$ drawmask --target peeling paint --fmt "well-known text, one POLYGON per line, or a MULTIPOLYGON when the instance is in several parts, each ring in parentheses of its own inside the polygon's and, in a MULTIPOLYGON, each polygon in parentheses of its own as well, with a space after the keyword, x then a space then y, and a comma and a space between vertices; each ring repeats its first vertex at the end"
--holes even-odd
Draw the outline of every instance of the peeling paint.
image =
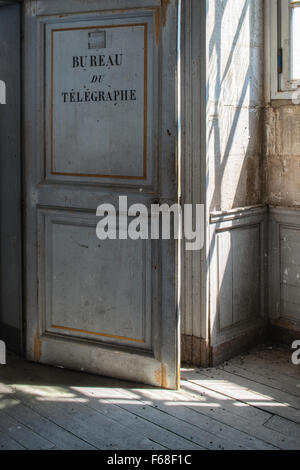
POLYGON ((181 372, 180 364, 178 365, 178 369, 177 384, 177 390, 180 390, 181 372))
POLYGON ((160 385, 161 387, 161 368, 160 368, 156 370, 155 373, 155 380, 159 387, 160 385))
POLYGON ((164 389, 168 388, 167 387, 166 369, 166 367, 164 363, 162 363, 161 366, 161 387, 164 389))
POLYGON ((26 13, 28 16, 35 17, 37 13, 37 5, 36 0, 31 0, 33 1, 27 2, 26 7, 26 13))
POLYGON ((155 380, 158 385, 159 386, 164 389, 167 389, 167 384, 166 371, 166 367, 164 363, 161 363, 161 367, 155 371, 155 380))

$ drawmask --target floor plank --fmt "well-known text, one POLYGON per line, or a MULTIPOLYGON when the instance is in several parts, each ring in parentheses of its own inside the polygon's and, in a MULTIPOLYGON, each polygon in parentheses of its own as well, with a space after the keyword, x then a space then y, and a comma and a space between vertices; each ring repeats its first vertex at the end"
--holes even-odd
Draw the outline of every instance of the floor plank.
POLYGON ((185 393, 165 392, 164 400, 159 400, 156 393, 150 390, 146 390, 142 392, 145 398, 151 398, 153 406, 165 413, 175 416, 182 421, 190 423, 199 428, 203 434, 204 431, 210 441, 212 447, 241 450, 242 449, 261 449, 270 450, 275 448, 275 447, 251 436, 247 433, 241 431, 237 428, 220 421, 215 417, 213 418, 211 413, 203 413, 203 410, 207 410, 207 406, 198 406, 200 401, 195 402, 185 393))
POLYGON ((129 429, 139 433, 150 438, 155 442, 169 449, 174 450, 180 449, 185 450, 199 450, 202 448, 190 439, 173 432, 169 429, 152 422, 152 420, 146 419, 137 412, 136 411, 135 403, 127 404, 127 407, 119 404, 120 400, 112 399, 111 400, 103 399, 101 401, 93 399, 94 400, 89 401, 88 406, 109 415, 110 417, 129 429))
MULTIPOLYGON (((108 413, 111 408, 112 404, 117 405, 128 411, 128 413, 136 413, 140 418, 141 406, 136 411, 136 404, 140 405, 139 399, 143 405, 142 410, 154 408, 157 411, 161 411, 199 428, 201 434, 204 439, 203 444, 209 448, 234 448, 238 449, 245 448, 262 448, 269 449, 274 447, 240 430, 235 426, 231 428, 233 412, 226 412, 230 419, 230 423, 227 427, 226 421, 218 420, 219 414, 213 414, 215 410, 220 410, 219 405, 214 398, 211 403, 203 402, 203 396, 199 400, 199 396, 193 397, 184 393, 145 389, 138 389, 124 390, 121 395, 120 390, 113 390, 110 399, 107 398, 107 392, 103 389, 87 389, 83 390, 79 388, 78 390, 87 395, 98 399, 101 404, 105 401, 108 407, 108 413), (190 403, 191 401, 197 409, 194 409, 190 403), (209 407, 214 407, 211 411, 209 407), (129 396, 127 398, 124 393, 129 396)), ((271 415, 264 412, 264 423, 269 419, 271 415)), ((250 422, 243 420, 244 429, 248 428, 250 422)), ((89 406, 93 406, 89 401, 89 406)), ((100 406, 96 400, 97 406, 100 406)), ((221 413, 223 412, 223 408, 221 408, 221 413)), ((259 424, 255 421, 255 425, 259 424)))
POLYGON ((255 449, 265 450, 278 449, 300 449, 300 376, 297 368, 291 364, 290 351, 275 347, 273 349, 263 346, 231 360, 216 369, 190 369, 182 371, 181 391, 177 392, 161 390, 141 385, 26 362, 15 356, 8 355, 8 365, 0 368, 0 449, 73 449, 148 450, 255 449))
MULTIPOLYGON (((231 397, 221 393, 214 389, 213 388, 213 384, 211 384, 212 388, 206 388, 202 386, 199 380, 199 375, 194 376, 197 378, 193 381, 190 381, 184 371, 182 374, 181 386, 182 392, 193 394, 197 400, 199 408, 203 402, 203 409, 209 408, 213 409, 218 413, 222 412, 222 413, 226 412, 238 418, 242 418, 257 425, 259 424, 263 424, 269 420, 272 415, 269 411, 264 410, 251 406, 236 406, 240 403, 231 397), (208 403, 211 406, 207 406, 208 403)), ((189 371, 189 378, 191 373, 199 374, 199 371, 189 371)))
POLYGON ((19 444, 27 449, 38 450, 49 450, 54 447, 52 443, 46 439, 32 431, 31 429, 19 422, 12 418, 2 411, 0 411, 0 430, 5 433, 15 441, 19 444))
POLYGON ((0 431, 0 450, 25 450, 25 447, 21 445, 9 436, 4 432, 0 431))
POLYGON ((300 443, 300 429, 299 425, 278 416, 272 416, 268 422, 264 425, 269 429, 274 430, 285 436, 298 439, 300 443))
MULTIPOLYGON (((267 423, 273 415, 269 413, 265 415, 269 419, 262 421, 257 421, 237 415, 224 408, 224 400, 229 400, 232 405, 232 409, 241 407, 241 403, 230 398, 226 397, 218 392, 212 390, 206 389, 198 384, 188 383, 184 390, 196 396, 204 393, 214 401, 215 405, 219 404, 219 407, 211 408, 201 408, 201 412, 213 417, 220 422, 231 426, 234 428, 244 432, 257 439, 261 440, 262 449, 265 443, 269 444, 283 450, 291 450, 300 449, 300 439, 288 438, 277 432, 271 432, 265 427, 265 423, 267 423)), ((197 404, 192 406, 197 412, 199 408, 197 404)))
POLYGON ((288 402, 292 406, 297 409, 300 409, 300 390, 296 386, 291 392, 289 386, 285 382, 285 380, 281 379, 281 383, 273 378, 266 375, 259 374, 255 371, 247 369, 246 370, 235 365, 227 364, 218 370, 223 370, 228 373, 233 374, 245 379, 249 380, 254 383, 259 384, 255 387, 257 387, 281 402, 284 400, 288 402), (258 386, 261 384, 262 388, 258 386))
POLYGON ((205 388, 212 389, 241 402, 246 403, 251 406, 261 409, 285 418, 300 424, 300 415, 299 400, 282 392, 250 380, 225 371, 225 369, 202 370, 198 373, 190 372, 184 376, 189 379, 188 380, 201 385, 205 388))
POLYGON ((8 403, 2 402, 2 405, 5 405, 4 412, 14 419, 49 441, 55 446, 61 450, 67 450, 71 448, 74 450, 94 450, 95 447, 77 437, 72 433, 69 432, 37 413, 36 411, 29 408, 19 401, 15 400, 15 403, 8 403))
POLYGON ((105 450, 119 449, 122 450, 138 450, 143 449, 148 450, 163 449, 163 447, 153 442, 149 439, 141 436, 136 433, 131 432, 125 427, 100 413, 96 412, 85 406, 82 401, 77 401, 73 398, 70 399, 59 396, 52 395, 52 397, 45 395, 43 399, 37 402, 34 398, 22 396, 22 400, 28 407, 51 420, 57 425, 72 433, 80 439, 91 444, 98 449, 105 450))
MULTIPOLYGON (((243 370, 246 377, 251 373, 256 375, 256 381, 260 382, 291 394, 300 397, 300 376, 292 375, 283 372, 287 370, 286 364, 282 365, 282 368, 274 365, 259 357, 250 355, 245 357, 241 356, 228 362, 228 366, 238 367, 240 371, 243 370)), ((292 369, 297 369, 294 365, 292 369)), ((226 370, 227 364, 224 367, 226 370)))

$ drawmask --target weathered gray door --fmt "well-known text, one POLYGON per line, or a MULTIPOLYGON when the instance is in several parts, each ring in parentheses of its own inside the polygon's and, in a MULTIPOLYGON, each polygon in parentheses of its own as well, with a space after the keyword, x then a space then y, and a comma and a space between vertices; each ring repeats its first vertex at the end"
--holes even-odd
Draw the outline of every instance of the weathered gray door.
POLYGON ((169 203, 177 201, 176 138, 177 0, 26 0, 25 5, 25 35, 24 82, 25 114, 24 118, 26 213, 26 288, 27 356, 30 360, 176 389, 179 383, 179 335, 177 297, 176 245, 174 241, 128 240, 99 240, 96 236, 96 209, 100 204, 109 203, 118 208, 119 195, 128 196, 128 205, 142 203, 149 207, 157 199, 169 203))

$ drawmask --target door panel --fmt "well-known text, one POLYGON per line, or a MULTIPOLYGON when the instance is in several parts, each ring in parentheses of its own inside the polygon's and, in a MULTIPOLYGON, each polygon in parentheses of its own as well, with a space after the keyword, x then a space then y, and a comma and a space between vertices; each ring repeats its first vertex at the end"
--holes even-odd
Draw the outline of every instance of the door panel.
POLYGON ((43 320, 47 332, 75 337, 151 350, 151 243, 146 240, 111 240, 99 241, 95 235, 95 216, 69 212, 64 214, 51 211, 39 210, 40 232, 39 246, 42 250, 39 277, 46 290, 41 293, 43 320))
POLYGON ((143 202, 149 209, 155 198, 171 203, 177 202, 176 165, 176 135, 177 1, 110 1, 98 0, 87 2, 45 0, 25 2, 25 55, 24 62, 25 86, 26 242, 27 355, 31 360, 177 389, 179 381, 179 336, 177 298, 176 245, 175 241, 127 240, 98 240, 96 236, 96 209, 100 204, 109 203, 118 208, 119 195, 127 195, 129 204, 143 202))

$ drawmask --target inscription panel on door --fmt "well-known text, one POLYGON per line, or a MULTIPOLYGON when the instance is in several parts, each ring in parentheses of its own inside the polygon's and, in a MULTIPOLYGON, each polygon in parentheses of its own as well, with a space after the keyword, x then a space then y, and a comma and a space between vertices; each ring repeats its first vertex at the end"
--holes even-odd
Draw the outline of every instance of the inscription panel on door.
POLYGON ((111 18, 104 21, 57 22, 46 26, 46 178, 63 181, 88 182, 147 185, 153 183, 154 168, 156 151, 153 144, 155 131, 153 123, 155 104, 154 96, 156 60, 154 58, 154 36, 152 16, 127 18, 111 18))

